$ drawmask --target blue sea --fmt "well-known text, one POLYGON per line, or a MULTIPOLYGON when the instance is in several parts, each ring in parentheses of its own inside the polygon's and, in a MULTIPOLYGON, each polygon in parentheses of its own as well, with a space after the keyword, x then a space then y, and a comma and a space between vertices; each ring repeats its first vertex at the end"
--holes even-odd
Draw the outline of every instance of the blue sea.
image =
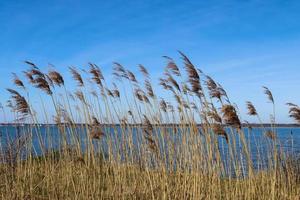
MULTIPOLYGON (((71 147, 79 143, 81 148, 84 152, 89 144, 87 134, 87 127, 84 125, 80 126, 76 126, 75 131, 69 128, 64 129, 64 131, 59 131, 58 127, 53 125, 48 125, 32 126, 26 125, 24 126, 1 126, 0 129, 1 152, 5 152, 8 148, 16 148, 25 141, 32 140, 33 149, 31 153, 35 154, 37 156, 42 155, 43 151, 42 149, 51 150, 60 150, 63 140, 71 147), (75 137, 71 137, 72 133, 76 132, 75 137), (16 138, 22 138, 17 141, 16 138), (40 147, 42 143, 43 148, 40 147)), ((120 126, 107 126, 109 125, 102 127, 104 134, 100 139, 93 139, 92 143, 96 151, 107 151, 110 145, 115 153, 120 153, 121 149, 120 144, 124 144, 127 138, 129 131, 132 135, 132 142, 137 150, 139 147, 139 141, 143 135, 142 128, 129 127, 125 129, 120 128, 120 126)), ((267 158, 272 140, 265 136, 264 131, 273 129, 270 127, 263 128, 254 128, 252 129, 244 128, 244 133, 254 165, 263 158, 267 158)), ((300 153, 300 127, 277 127, 275 130, 277 136, 276 145, 279 149, 284 151, 287 155, 298 154, 300 153)), ((154 138, 156 137, 163 128, 169 137, 167 138, 174 143, 180 144, 183 137, 180 130, 169 127, 158 128, 156 127, 153 132, 154 138)), ((223 137, 219 136, 218 139, 220 151, 225 161, 228 155, 228 150, 226 141, 223 137)), ((229 136, 229 140, 235 139, 237 149, 242 152, 243 150, 239 136, 239 133, 234 133, 229 136)), ((167 148, 167 143, 162 142, 162 139, 159 143, 159 148, 167 148)), ((23 157, 25 158, 28 152, 23 149, 23 157)), ((125 149, 129 146, 126 144, 125 149)), ((201 135, 200 130, 198 135, 201 135)), ((231 132, 228 129, 227 132, 231 132)))

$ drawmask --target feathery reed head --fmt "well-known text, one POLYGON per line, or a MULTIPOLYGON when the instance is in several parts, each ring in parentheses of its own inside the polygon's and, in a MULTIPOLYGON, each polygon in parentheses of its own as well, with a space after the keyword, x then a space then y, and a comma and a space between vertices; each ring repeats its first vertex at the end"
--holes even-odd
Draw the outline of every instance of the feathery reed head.
POLYGON ((114 97, 114 95, 112 91, 110 89, 106 88, 105 87, 107 95, 111 97, 114 97))
POLYGON ((153 89, 151 84, 149 80, 145 80, 145 87, 147 91, 147 94, 152 98, 154 98, 155 97, 153 89))
POLYGON ((195 67, 187 57, 187 56, 183 54, 183 53, 179 51, 180 55, 181 55, 185 65, 185 68, 187 72, 189 79, 189 81, 192 87, 192 91, 198 96, 200 97, 202 94, 202 89, 200 81, 200 77, 196 68, 195 67))
POLYGON ((181 75, 180 71, 178 67, 172 58, 171 58, 167 56, 162 56, 168 60, 168 65, 167 63, 166 69, 171 71, 174 75, 178 76, 182 76, 181 75))
POLYGON ((166 90, 170 90, 174 92, 173 89, 174 88, 170 85, 169 85, 167 80, 162 78, 159 78, 159 85, 160 85, 166 90))
POLYGON ((78 91, 75 92, 75 95, 81 102, 86 103, 85 98, 83 92, 78 90, 78 91))
POLYGON ((265 136, 271 139, 271 140, 275 140, 277 137, 276 133, 270 130, 268 130, 265 132, 265 136))
POLYGON ((92 80, 94 80, 96 84, 100 85, 101 87, 103 86, 102 81, 103 79, 104 81, 104 78, 100 69, 97 65, 90 63, 89 62, 90 68, 90 72, 92 75, 92 80))
POLYGON ((141 73, 147 78, 149 78, 149 74, 147 70, 144 66, 140 64, 138 67, 139 67, 141 73))
POLYGON ((205 83, 209 92, 210 97, 212 98, 216 98, 220 101, 222 101, 222 96, 224 96, 228 98, 226 92, 221 85, 215 82, 211 77, 206 75, 206 81, 205 83))
POLYGON ((137 83, 138 82, 135 76, 131 71, 127 70, 127 76, 129 80, 135 83, 137 83))
POLYGON ((206 75, 206 83, 208 90, 214 90, 218 88, 216 87, 218 87, 216 82, 209 76, 206 75))
POLYGON ((258 114, 257 113, 256 109, 253 104, 249 101, 246 102, 246 103, 248 111, 248 115, 254 116, 258 114))
POLYGON ((25 116, 30 114, 30 110, 29 105, 24 97, 19 94, 18 92, 12 89, 7 89, 7 90, 11 95, 11 97, 14 102, 14 104, 12 104, 12 108, 17 112, 21 113, 24 117, 25 116))
POLYGON ((210 76, 206 76, 206 81, 205 83, 209 92, 210 97, 212 98, 216 98, 220 100, 221 100, 222 92, 223 91, 219 90, 219 88, 217 84, 210 76))
POLYGON ((274 99, 272 93, 269 89, 270 88, 268 88, 264 86, 263 85, 264 92, 267 96, 268 98, 271 102, 272 103, 274 104, 274 99))
POLYGON ((241 123, 236 111, 235 107, 229 104, 226 104, 222 106, 222 110, 224 122, 229 125, 234 126, 236 128, 241 129, 241 123))
POLYGON ((113 89, 112 91, 114 99, 115 98, 120 98, 120 93, 118 89, 113 89))
POLYGON ((167 77, 166 82, 167 80, 170 84, 171 82, 171 86, 172 84, 180 93, 181 91, 180 87, 176 80, 172 77, 172 75, 167 72, 165 74, 167 77))
POLYGON ((100 123, 96 117, 94 115, 92 118, 92 125, 95 126, 99 126, 100 124, 100 123))
POLYGON ((157 147, 156 143, 152 136, 152 133, 154 129, 150 121, 145 114, 144 116, 143 129, 144 135, 145 133, 144 137, 148 143, 149 148, 156 153, 157 153, 158 148, 157 147))
POLYGON ((152 132, 153 131, 153 127, 150 121, 147 117, 148 116, 144 115, 144 121, 143 123, 144 127, 144 131, 145 130, 152 132))
POLYGON ((34 83, 34 85, 35 87, 40 89, 46 92, 47 94, 52 95, 52 91, 51 91, 49 83, 46 79, 45 77, 37 77, 39 78, 35 78, 34 83))
POLYGON ((13 81, 15 85, 24 89, 25 89, 24 83, 23 83, 15 73, 11 73, 13 74, 13 81))
POLYGON ((105 137, 105 134, 101 129, 100 127, 93 127, 91 131, 90 132, 91 138, 94 139, 98 140, 102 138, 104 135, 105 137))
POLYGON ((114 68, 114 73, 113 73, 116 77, 120 78, 122 77, 128 79, 128 74, 126 70, 120 63, 115 62, 113 63, 114 65, 113 70, 114 68))
POLYGON ((167 112, 167 104, 164 99, 161 99, 159 103, 160 104, 160 108, 165 112, 167 112))
POLYGON ((216 122, 218 123, 222 123, 222 119, 218 113, 215 109, 214 107, 212 110, 212 111, 207 112, 208 117, 212 119, 216 122))
POLYGON ((290 107, 289 112, 289 116, 295 120, 296 122, 300 124, 300 107, 295 104, 291 103, 287 103, 288 106, 290 107))
POLYGON ((213 132, 217 135, 219 135, 225 137, 227 144, 229 139, 228 136, 228 135, 224 129, 224 127, 220 124, 212 124, 211 128, 213 132))
POLYGON ((62 76, 59 72, 52 70, 51 71, 50 70, 48 74, 49 78, 53 81, 53 83, 59 86, 64 85, 64 80, 62 76))
POLYGON ((136 88, 134 92, 137 99, 142 102, 149 103, 150 103, 150 102, 144 91, 139 88, 136 88))
POLYGON ((31 69, 26 72, 25 73, 25 74, 28 78, 30 82, 31 83, 32 83, 34 87, 38 88, 50 95, 52 95, 52 90, 51 92, 50 86, 52 83, 52 79, 47 75, 42 72, 35 66, 31 68, 31 69))
POLYGON ((24 74, 27 79, 28 79, 29 83, 33 84, 34 83, 34 79, 32 73, 27 71, 23 71, 24 74))
POLYGON ((79 87, 80 85, 80 87, 84 86, 84 82, 81 75, 80 74, 74 67, 69 67, 70 73, 71 73, 74 80, 77 81, 79 87))
POLYGON ((33 62, 29 61, 28 62, 27 60, 23 62, 29 65, 34 68, 38 68, 37 67, 33 62))

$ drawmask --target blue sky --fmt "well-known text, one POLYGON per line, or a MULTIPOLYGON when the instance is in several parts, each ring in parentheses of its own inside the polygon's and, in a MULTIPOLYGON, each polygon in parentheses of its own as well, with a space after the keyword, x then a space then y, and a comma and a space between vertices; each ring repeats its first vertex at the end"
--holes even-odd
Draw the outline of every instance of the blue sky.
POLYGON ((239 105, 242 117, 251 121, 256 121, 246 116, 245 101, 250 100, 256 105, 264 121, 268 121, 271 105, 267 103, 261 87, 263 85, 268 86, 273 92, 277 106, 277 119, 281 122, 292 122, 288 117, 286 102, 294 102, 300 104, 300 2, 287 0, 277 1, 262 0, 210 1, 186 1, 172 0, 158 1, 154 0, 148 1, 78 1, 74 0, 70 1, 8 1, 0 0, 0 7, 0 96, 0 102, 4 103, 8 99, 8 95, 4 88, 12 87, 10 72, 20 72, 26 68, 22 61, 27 60, 33 61, 41 66, 46 66, 50 63, 54 64, 59 71, 67 73, 67 66, 85 66, 89 60, 100 65, 106 75, 110 77, 112 62, 117 61, 133 71, 137 71, 136 66, 141 63, 148 67, 153 79, 159 78, 165 63, 161 56, 168 55, 179 61, 177 50, 181 50, 188 55, 195 65, 214 78, 224 86, 232 100, 239 105))

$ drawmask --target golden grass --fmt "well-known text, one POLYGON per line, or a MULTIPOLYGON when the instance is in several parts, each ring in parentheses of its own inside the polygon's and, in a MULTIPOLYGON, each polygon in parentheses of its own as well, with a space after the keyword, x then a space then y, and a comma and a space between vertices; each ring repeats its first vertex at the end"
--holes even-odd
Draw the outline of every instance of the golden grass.
MULTIPOLYGON (((159 85, 163 88, 165 96, 159 96, 152 85, 152 80, 148 71, 142 64, 138 66, 144 80, 139 80, 136 75, 118 63, 114 63, 113 81, 107 79, 96 64, 89 63, 89 70, 78 70, 74 67, 69 68, 72 77, 77 85, 75 89, 68 90, 64 77, 57 71, 52 69, 46 74, 34 63, 26 61, 30 68, 24 72, 28 85, 13 73, 13 82, 21 91, 14 89, 7 89, 11 96, 8 106, 17 123, 14 125, 19 135, 5 147, 1 146, 0 181, 0 199, 296 199, 300 199, 299 162, 294 154, 290 155, 281 149, 281 144, 277 139, 275 111, 275 101, 271 91, 263 86, 264 92, 272 105, 271 128, 261 126, 265 134, 260 141, 255 140, 258 160, 253 164, 253 153, 246 136, 253 133, 251 127, 244 129, 237 107, 229 98, 223 87, 194 66, 190 60, 180 51, 184 65, 185 75, 173 59, 166 57, 167 63, 163 76, 159 80, 159 85), (46 125, 43 130, 39 123, 42 118, 48 123, 54 122, 60 135, 60 149, 50 148, 54 145, 50 126, 46 125), (34 104, 32 100, 32 87, 38 88, 41 106, 34 104), (37 144, 32 142, 34 132, 36 131, 40 153, 36 148, 37 144), (268 152, 262 151, 262 143, 268 144, 268 152), (53 107, 55 117, 49 116, 49 107, 53 107), (23 127, 18 123, 28 122, 30 125, 23 127), (42 138, 43 134, 48 136, 46 141, 42 138), (21 152, 28 154, 25 160, 21 152), (267 159, 262 159, 263 155, 267 155, 267 159), (101 149, 95 148, 96 143, 101 149), (84 152, 81 145, 85 145, 84 152)), ((290 116, 299 122, 299 107, 289 102, 290 116)), ((249 100, 246 104, 250 115, 261 121, 258 112, 253 104, 249 100)))
MULTIPOLYGON (((276 189, 272 191, 273 173, 263 171, 250 178, 244 179, 239 179, 221 178, 215 175, 209 176, 201 173, 193 172, 189 173, 185 172, 180 172, 166 173, 163 169, 152 170, 148 171, 137 166, 124 164, 122 165, 105 164, 94 166, 88 166, 78 161, 73 161, 61 160, 54 163, 50 161, 44 162, 23 163, 21 168, 19 165, 10 177, 2 172, 0 177, 3 181, 0 187, 1 199, 271 199, 272 192, 274 192, 274 199, 299 199, 300 188, 298 184, 284 180, 276 182, 276 189)), ((11 170, 1 167, 1 171, 6 173, 11 170)))

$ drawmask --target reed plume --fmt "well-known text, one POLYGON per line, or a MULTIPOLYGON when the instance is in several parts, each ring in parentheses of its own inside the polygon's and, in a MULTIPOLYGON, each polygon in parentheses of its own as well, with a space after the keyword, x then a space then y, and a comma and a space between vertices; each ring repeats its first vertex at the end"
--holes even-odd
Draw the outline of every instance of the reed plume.
POLYGON ((114 97, 114 95, 112 91, 110 89, 106 88, 106 93, 107 91, 108 96, 114 97))
POLYGON ((213 132, 217 135, 219 135, 225 137, 226 142, 228 143, 229 137, 228 139, 228 135, 224 129, 225 128, 221 125, 223 124, 212 124, 212 125, 211 127, 213 132))
POLYGON ((217 83, 209 76, 206 76, 206 82, 205 82, 211 98, 216 98, 220 100, 221 102, 221 98, 223 94, 224 95, 223 91, 219 88, 217 83))
POLYGON ((160 78, 159 81, 159 85, 161 85, 165 90, 169 90, 174 92, 173 87, 170 85, 169 85, 167 80, 162 78, 160 78))
POLYGON ((160 104, 160 108, 165 112, 167 112, 167 104, 164 99, 161 99, 159 103, 160 104))
POLYGON ((222 119, 220 115, 219 115, 215 109, 214 107, 212 110, 212 111, 207 112, 208 117, 209 117, 214 120, 214 121, 218 123, 222 123, 222 119))
POLYGON ((97 65, 90 63, 90 72, 92 75, 92 80, 94 80, 94 82, 102 87, 103 87, 102 80, 104 80, 104 78, 100 69, 97 65))
POLYGON ((144 116, 143 129, 144 133, 144 137, 148 143, 149 148, 157 155, 158 151, 157 145, 155 141, 152 136, 152 133, 154 129, 150 121, 145 114, 144 116))
POLYGON ((138 88, 137 89, 136 88, 134 92, 135 94, 135 95, 139 101, 143 102, 150 103, 150 102, 147 96, 146 96, 144 91, 138 88))
POLYGON ((75 92, 75 96, 82 102, 85 104, 86 104, 86 102, 83 92, 78 90, 78 91, 75 92))
POLYGON ((128 74, 126 70, 120 63, 114 62, 113 65, 114 63, 114 68, 113 66, 114 71, 113 75, 114 75, 119 78, 123 77, 124 78, 128 79, 128 77, 129 79, 128 74))
POLYGON ((255 116, 257 115, 257 113, 256 109, 253 104, 249 101, 246 102, 246 103, 248 111, 248 115, 255 116))
POLYGON ((149 80, 146 79, 145 82, 145 87, 147 91, 147 93, 149 97, 154 98, 155 96, 152 86, 149 80))
POLYGON ((286 104, 290 107, 289 112, 289 116, 295 120, 296 122, 300 124, 300 107, 297 105, 292 103, 288 103, 286 104))
POLYGON ((152 132, 154 129, 150 121, 146 115, 144 115, 144 120, 143 125, 144 123, 144 130, 146 130, 152 132))
POLYGON ((264 92, 267 96, 268 98, 271 102, 272 103, 274 104, 274 99, 272 93, 267 87, 263 86, 264 92))
POLYGON ((135 83, 139 83, 138 82, 135 76, 131 71, 127 70, 127 76, 129 80, 135 83))
POLYGON ((27 79, 28 79, 29 83, 33 84, 34 83, 34 79, 32 74, 30 73, 31 72, 23 71, 24 74, 27 79))
POLYGON ((172 77, 172 75, 167 72, 164 74, 168 77, 167 78, 166 80, 170 83, 180 92, 181 92, 181 88, 180 87, 176 80, 172 77))
POLYGON ((216 83, 210 76, 206 75, 206 83, 208 90, 216 90, 218 86, 217 85, 216 83))
POLYGON ((64 85, 64 80, 62 76, 59 72, 52 70, 50 71, 49 71, 48 75, 51 80, 52 80, 54 84, 58 85, 59 87, 63 85, 64 85))
POLYGON ((38 68, 37 67, 33 62, 29 61, 25 60, 27 61, 24 61, 24 62, 34 68, 38 68))
POLYGON ((100 122, 98 120, 94 115, 92 118, 92 121, 90 133, 92 139, 101 139, 104 135, 105 137, 105 133, 102 130, 100 126, 100 122))
POLYGON ((51 91, 49 83, 46 79, 42 77, 39 77, 35 79, 34 84, 35 87, 40 89, 46 92, 47 94, 52 95, 52 91, 51 91))
POLYGON ((144 66, 140 64, 139 66, 138 66, 141 73, 147 78, 149 78, 149 74, 147 70, 144 66))
POLYGON ((70 73, 71 73, 74 80, 77 81, 78 86, 82 87, 83 85, 84 87, 84 82, 81 75, 80 74, 74 67, 69 67, 70 73))
POLYGON ((277 136, 276 133, 270 130, 268 130, 265 132, 265 136, 271 139, 272 140, 276 140, 277 136))
POLYGON ((112 91, 114 99, 115 98, 120 98, 120 91, 118 89, 113 89, 112 91))
POLYGON ((172 58, 171 58, 167 56, 162 56, 168 60, 168 65, 167 63, 166 69, 171 71, 174 75, 178 76, 182 76, 181 75, 180 71, 178 67, 172 58))
POLYGON ((17 73, 12 73, 13 75, 13 81, 15 85, 24 89, 25 89, 25 85, 24 84, 16 74, 17 73))
POLYGON ((229 104, 226 104, 222 106, 223 119, 225 123, 239 129, 241 129, 241 123, 236 111, 235 107, 229 104))
POLYGON ((220 96, 226 97, 226 101, 229 103, 230 103, 229 98, 226 91, 225 90, 222 86, 222 85, 218 83, 218 92, 222 95, 220 96))
POLYGON ((27 103, 26 99, 22 96, 16 91, 12 89, 7 89, 7 90, 11 95, 11 97, 14 102, 14 104, 12 104, 13 109, 17 112, 22 114, 24 116, 29 115, 31 113, 30 110, 29 104, 27 103))
POLYGON ((193 64, 191 62, 183 53, 179 51, 180 55, 181 55, 183 60, 184 60, 185 68, 187 72, 189 79, 190 85, 191 83, 192 88, 191 88, 194 93, 199 97, 203 95, 202 93, 202 89, 200 81, 200 77, 197 70, 193 64))
POLYGON ((29 78, 30 82, 31 83, 32 83, 34 87, 38 88, 50 95, 52 95, 52 92, 50 88, 51 81, 52 81, 50 77, 49 77, 43 73, 42 73, 38 67, 35 66, 33 67, 24 74, 29 78))

